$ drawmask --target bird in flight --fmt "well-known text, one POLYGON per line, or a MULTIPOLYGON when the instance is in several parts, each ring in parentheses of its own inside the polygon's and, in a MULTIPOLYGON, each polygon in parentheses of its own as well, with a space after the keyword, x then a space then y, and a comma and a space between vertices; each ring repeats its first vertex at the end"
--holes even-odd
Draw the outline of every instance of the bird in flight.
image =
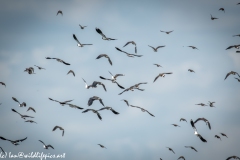
POLYGON ((26 68, 24 71, 24 72, 28 72, 28 74, 36 74, 34 72, 34 68, 32 67, 28 67, 30 68, 26 68))
POLYGON ((226 134, 222 133, 220 133, 221 135, 227 137, 228 138, 226 134))
POLYGON ((216 102, 210 102, 209 100, 209 106, 211 107, 215 107, 213 104, 216 102))
POLYGON ((73 37, 78 44, 76 45, 79 47, 84 47, 86 45, 93 45, 91 44, 81 44, 75 35, 74 33, 73 36, 73 37))
POLYGON ((37 67, 39 70, 44 69, 44 70, 46 69, 36 65, 33 66, 37 67))
POLYGON ((60 14, 63 16, 63 12, 60 10, 58 10, 57 15, 60 14))
POLYGON ((75 74, 73 70, 69 70, 69 73, 68 71, 67 75, 71 73, 72 73, 75 78, 75 74))
POLYGON ((165 77, 166 74, 172 74, 172 72, 169 72, 165 73, 161 73, 157 75, 159 76, 156 76, 153 82, 153 83, 160 77, 165 77))
POLYGON ((180 126, 176 124, 171 124, 175 127, 180 127, 180 126))
POLYGON ((166 47, 164 46, 166 45, 162 46, 158 46, 155 48, 149 45, 148 46, 153 49, 154 52, 158 52, 156 51, 160 48, 166 47))
POLYGON ((197 152, 198 152, 194 147, 190 146, 185 146, 185 148, 190 148, 197 152))
POLYGON ((102 82, 94 81, 91 86, 93 87, 91 88, 97 88, 97 85, 101 85, 105 91, 107 91, 105 86, 102 82))
POLYGON ((27 111, 31 110, 36 113, 35 109, 33 107, 29 107, 27 110, 27 111))
POLYGON ((124 101, 127 105, 128 107, 129 105, 129 104, 127 100, 123 99, 121 100, 124 101))
POLYGON ((56 59, 57 61, 66 65, 70 65, 71 64, 67 63, 64 61, 58 58, 56 58, 44 57, 47 59, 56 59))
POLYGON ((163 33, 169 34, 175 30, 169 31, 161 31, 160 29, 160 32, 165 32, 163 33))
POLYGON ((83 29, 88 26, 83 26, 79 24, 80 28, 83 29))
POLYGON ((92 96, 94 97, 89 98, 88 102, 88 106, 91 106, 94 100, 99 100, 100 103, 104 106, 103 102, 101 98, 96 96, 92 96))
POLYGON ((197 131, 197 130, 192 119, 191 119, 190 123, 192 127, 194 130, 194 134, 198 137, 199 137, 202 142, 207 142, 197 131))
POLYGON ((112 107, 105 106, 107 107, 102 108, 96 111, 101 111, 107 109, 105 110, 110 110, 111 111, 115 114, 120 114, 113 109, 112 108, 112 107))
POLYGON ((198 48, 194 46, 187 46, 193 49, 197 49, 198 51, 198 48))
POLYGON ((180 122, 183 121, 187 122, 187 120, 183 118, 182 119, 181 117, 180 122))
POLYGON ((147 82, 142 82, 137 84, 136 84, 132 86, 131 86, 120 93, 117 95, 120 95, 125 92, 128 91, 134 91, 136 89, 142 91, 144 91, 144 89, 140 89, 139 86, 142 84, 147 84, 147 82))
POLYGON ((223 11, 225 14, 225 9, 224 8, 220 8, 219 11, 223 11))
POLYGON ((240 160, 240 158, 236 156, 231 156, 229 157, 225 160, 235 159, 239 159, 240 160))
POLYGON ((27 120, 24 122, 36 123, 37 124, 35 121, 31 120, 27 120))
POLYGON ((49 100, 57 102, 63 106, 66 104, 69 104, 67 103, 72 101, 74 100, 69 100, 61 102, 53 99, 51 98, 49 98, 49 100))
POLYGON ((195 71, 191 69, 188 69, 189 72, 194 72, 195 74, 195 71))
POLYGON ((45 149, 48 149, 49 147, 53 149, 54 149, 52 145, 51 147, 50 143, 49 145, 45 145, 45 143, 43 141, 39 140, 43 145, 44 150, 45 149))
POLYGON ((123 47, 128 46, 126 45, 131 44, 135 46, 135 53, 137 53, 137 46, 135 42, 134 41, 130 41, 126 43, 123 47))
POLYGON ((198 122, 199 121, 203 121, 207 124, 205 125, 208 125, 209 129, 211 130, 211 126, 209 121, 205 118, 198 118, 198 119, 194 121, 194 124, 198 122))
POLYGON ((107 58, 111 66, 112 64, 112 62, 110 58, 107 54, 101 54, 95 59, 99 59, 103 57, 107 58))
POLYGON ((142 112, 146 112, 150 115, 154 117, 156 117, 147 110, 143 108, 136 106, 131 105, 129 106, 141 109, 142 112))
POLYGON ((100 144, 97 144, 102 148, 108 149, 106 147, 100 144))
POLYGON ((226 75, 224 80, 227 79, 228 76, 232 74, 233 75, 238 75, 240 78, 240 76, 237 72, 231 71, 228 73, 226 74, 228 75, 226 75))
POLYGON ((116 77, 123 76, 125 75, 123 74, 117 74, 113 76, 113 75, 109 70, 109 72, 111 75, 111 79, 105 78, 101 76, 99 77, 104 80, 108 80, 112 82, 112 83, 116 83, 117 84, 119 88, 124 89, 126 89, 124 87, 118 84, 116 80, 118 78, 116 77))
POLYGON ((163 67, 161 65, 157 64, 152 64, 155 65, 158 67, 163 67))
POLYGON ((4 82, 0 82, 0 84, 5 86, 6 88, 6 84, 4 82))
POLYGON ((123 51, 117 47, 114 47, 119 51, 124 53, 129 57, 133 57, 131 58, 137 57, 141 57, 143 55, 132 54, 128 53, 124 51, 123 51))
POLYGON ((115 39, 109 38, 105 36, 99 28, 96 28, 97 33, 99 33, 102 37, 103 40, 117 40, 115 39))
POLYGON ((213 17, 210 13, 211 17, 211 20, 214 20, 219 18, 213 17))
POLYGON ((169 149, 169 151, 172 151, 175 155, 175 153, 172 148, 167 147, 165 147, 169 149))
POLYGON ((185 157, 184 156, 180 156, 178 159, 178 160, 181 159, 185 160, 185 157))
POLYGON ((23 115, 18 112, 14 109, 12 109, 13 112, 18 113, 21 117, 22 118, 25 120, 25 118, 34 118, 34 117, 26 115, 23 115))
POLYGON ((63 128, 59 126, 55 126, 52 131, 55 131, 57 129, 62 130, 62 136, 64 136, 64 129, 63 128))
POLYGON ((240 44, 238 45, 233 45, 226 48, 226 50, 233 48, 239 49, 240 45, 240 44))
POLYGON ((96 114, 97 114, 98 117, 101 121, 102 119, 102 118, 97 110, 91 109, 87 109, 82 112, 83 113, 87 113, 85 112, 91 111, 96 114))
POLYGON ((23 107, 26 107, 26 103, 24 102, 21 103, 14 97, 11 98, 16 102, 20 104, 18 105, 21 107, 25 106, 23 107))
POLYGON ((26 140, 28 138, 26 137, 22 139, 16 140, 10 140, 0 136, 0 139, 9 141, 13 144, 15 145, 19 145, 19 142, 22 142, 26 140))
POLYGON ((207 106, 207 105, 203 103, 198 103, 200 104, 196 104, 194 105, 206 106, 207 106))
POLYGON ((216 138, 221 140, 221 137, 217 135, 215 135, 215 139, 216 138))

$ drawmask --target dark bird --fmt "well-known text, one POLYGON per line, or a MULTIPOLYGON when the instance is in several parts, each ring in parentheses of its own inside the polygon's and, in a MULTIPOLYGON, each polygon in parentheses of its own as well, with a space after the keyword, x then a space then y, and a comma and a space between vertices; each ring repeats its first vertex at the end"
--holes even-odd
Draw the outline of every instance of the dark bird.
POLYGON ((221 140, 221 137, 217 135, 215 135, 215 138, 217 138, 221 140))
POLYGON ((91 86, 93 87, 91 88, 97 88, 97 85, 101 85, 105 91, 107 91, 105 86, 102 82, 94 81, 91 86))
POLYGON ((233 45, 226 48, 226 50, 233 48, 238 49, 239 49, 240 44, 238 45, 233 45))
POLYGON ((57 61, 66 65, 70 65, 71 64, 67 63, 64 61, 58 58, 56 58, 44 57, 47 59, 56 59, 57 61))
POLYGON ((0 139, 9 141, 13 144, 15 145, 19 145, 19 142, 22 142, 27 139, 27 137, 22 139, 16 140, 10 140, 0 136, 0 139))
POLYGON ((227 137, 228 138, 226 134, 222 133, 220 133, 221 135, 227 137))
POLYGON ((191 69, 188 69, 189 72, 194 72, 195 74, 195 71, 191 69))
POLYGON ((43 145, 44 150, 45 149, 48 149, 49 147, 53 149, 54 149, 53 146, 49 145, 45 145, 45 143, 43 141, 39 140, 43 145))
POLYGON ((175 155, 175 153, 172 148, 167 147, 165 147, 169 149, 169 151, 172 151, 175 155))
POLYGON ((155 65, 158 67, 163 67, 161 65, 157 64, 152 64, 155 65))
POLYGON ((130 41, 126 43, 123 47, 128 46, 126 45, 131 44, 135 46, 135 53, 137 53, 137 46, 135 42, 134 41, 130 41))
POLYGON ((75 78, 75 74, 73 70, 69 70, 69 73, 68 71, 67 75, 71 73, 72 73, 75 78))
POLYGON ((233 75, 238 75, 240 78, 240 76, 237 72, 231 71, 228 73, 227 74, 224 80, 227 79, 228 76, 232 74, 233 75))
POLYGON ((146 112, 150 115, 154 117, 156 117, 147 110, 143 108, 136 106, 131 105, 129 106, 141 109, 142 112, 146 112))
POLYGON ((124 51, 123 51, 117 47, 114 47, 119 51, 124 53, 129 57, 133 57, 131 58, 137 57, 141 57, 143 55, 132 54, 128 53, 124 51))
POLYGON ((34 117, 26 115, 23 115, 18 112, 14 109, 12 109, 13 112, 18 113, 21 117, 22 118, 25 120, 25 118, 34 118, 34 117))
POLYGON ((198 103, 200 104, 196 104, 194 105, 206 106, 207 106, 207 105, 203 103, 198 103))
POLYGON ((106 147, 100 144, 97 144, 102 148, 106 148, 107 149, 106 147))
POLYGON ((73 37, 78 44, 76 45, 79 47, 84 47, 86 45, 93 45, 91 44, 81 44, 75 35, 74 33, 73 36, 73 37))
POLYGON ((5 86, 6 88, 6 84, 4 82, 0 82, 0 84, 5 86))
POLYGON ((187 46, 193 49, 197 49, 198 51, 198 48, 194 46, 187 46))
POLYGON ((190 146, 185 146, 185 148, 190 148, 197 152, 198 152, 194 147, 190 146))
POLYGON ((197 118, 199 119, 195 120, 194 124, 198 122, 199 121, 203 121, 207 124, 205 125, 208 125, 209 129, 211 130, 211 126, 209 121, 205 118, 197 118))
POLYGON ((225 14, 225 9, 224 8, 220 8, 219 11, 223 11, 225 14))
POLYGON ((27 110, 27 111, 31 110, 36 113, 35 109, 33 107, 29 107, 27 110))
POLYGON ((178 159, 178 160, 181 159, 185 160, 185 157, 184 156, 180 156, 178 159))
POLYGON ((49 100, 57 102, 63 106, 66 104, 69 104, 67 103, 72 101, 74 100, 69 100, 61 102, 53 99, 51 98, 49 98, 49 100))
POLYGON ((36 74, 34 72, 34 68, 32 67, 28 67, 30 68, 26 68, 24 71, 24 72, 28 72, 28 74, 36 74))
POLYGON ((233 37, 237 36, 240 37, 240 34, 236 35, 233 35, 233 37))
POLYGON ((166 47, 164 46, 166 45, 162 46, 158 46, 155 48, 149 45, 148 46, 152 48, 154 52, 158 52, 156 51, 160 48, 166 47))
POLYGON ((180 126, 176 124, 171 124, 175 127, 180 127, 180 126))
POLYGON ((3 150, 1 146, 0 148, 2 152, 2 153, 6 154, 4 150, 3 150))
POLYGON ((191 119, 190 123, 192 127, 194 130, 194 134, 202 140, 202 142, 207 142, 197 131, 197 130, 192 119, 191 119))
POLYGON ((182 119, 181 117, 180 122, 183 121, 187 122, 187 120, 183 118, 182 119))
POLYGON ((166 74, 172 74, 172 72, 167 72, 169 73, 159 73, 157 77, 156 76, 154 80, 153 83, 160 77, 165 77, 166 74))
POLYGON ((83 29, 88 26, 83 26, 79 24, 80 28, 83 29))
POLYGON ((121 100, 124 101, 127 105, 128 107, 129 105, 129 104, 127 100, 123 99, 121 100))
POLYGON ((36 66, 39 70, 44 69, 44 70, 46 69, 36 65, 33 66, 36 66))
POLYGON ((236 156, 231 156, 229 157, 225 160, 229 160, 233 158, 234 159, 239 159, 240 160, 240 158, 236 156))
POLYGON ((87 113, 85 112, 91 111, 96 114, 97 114, 98 117, 101 121, 102 119, 102 118, 97 110, 91 109, 87 109, 82 112, 83 113, 87 113))
POLYGON ((63 13, 60 9, 57 13, 57 15, 60 14, 63 16, 63 13))
POLYGON ((99 59, 103 57, 107 58, 111 66, 112 64, 112 62, 110 58, 107 54, 101 54, 95 59, 99 59))
POLYGON ((169 34, 175 30, 169 31, 161 31, 160 29, 160 32, 165 32, 163 33, 169 34))
POLYGON ((97 33, 99 33, 102 37, 103 40, 117 40, 115 39, 109 38, 105 36, 99 28, 96 28, 97 33))
POLYGON ((113 109, 112 108, 112 107, 105 106, 107 107, 102 108, 96 111, 101 111, 107 109, 105 110, 110 110, 111 111, 115 114, 120 114, 113 109))
POLYGON ((24 122, 27 122, 32 123, 36 123, 37 124, 35 121, 31 120, 28 120, 24 122))
POLYGON ((18 105, 21 107, 25 106, 23 107, 26 107, 26 103, 24 102, 21 103, 14 97, 11 98, 16 102, 20 104, 18 105))
POLYGON ((63 128, 59 126, 55 126, 52 131, 55 131, 57 129, 62 130, 62 136, 64 136, 64 129, 63 128))
POLYGON ((92 96, 94 97, 89 98, 88 102, 88 106, 91 106, 94 100, 99 100, 100 103, 104 106, 103 102, 101 98, 96 96, 92 96))
POLYGON ((210 108, 211 107, 215 107, 213 104, 216 102, 212 102, 208 101, 209 103, 210 108))
POLYGON ((210 13, 211 17, 211 20, 214 20, 219 18, 213 17, 210 13))

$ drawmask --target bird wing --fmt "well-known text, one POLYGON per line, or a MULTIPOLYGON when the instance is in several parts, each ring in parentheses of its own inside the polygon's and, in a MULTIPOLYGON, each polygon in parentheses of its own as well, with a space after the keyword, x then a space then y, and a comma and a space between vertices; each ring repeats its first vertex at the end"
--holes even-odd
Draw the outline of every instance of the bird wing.
POLYGON ((228 76, 232 74, 232 72, 231 72, 227 73, 227 74, 224 80, 227 79, 228 76))
POLYGON ((199 133, 198 136, 203 142, 207 142, 199 133))
POLYGON ((95 99, 94 100, 91 96, 91 98, 89 98, 88 102, 88 106, 91 106, 93 102, 95 99))
POLYGON ((196 128, 193 121, 192 122, 192 118, 190 122, 190 123, 193 129, 196 130, 196 128))
POLYGON ((116 83, 118 86, 119 87, 122 89, 126 89, 124 87, 120 85, 116 82, 116 83))
POLYGON ((108 60, 111 65, 112 65, 112 62, 109 56, 108 59, 108 60))
POLYGON ((154 51, 155 49, 155 48, 149 45, 147 46, 151 47, 154 51))
POLYGON ((123 47, 124 47, 131 43, 131 41, 130 41, 126 43, 123 47))
POLYGON ((124 74, 117 74, 113 77, 116 78, 119 76, 124 76, 124 74))
POLYGON ((14 141, 15 142, 21 142, 27 139, 27 137, 25 137, 25 138, 14 141))
POLYGON ((51 147, 50 148, 54 149, 53 146, 49 145, 45 146, 47 147, 51 147))
POLYGON ((94 109, 87 109, 85 110, 81 113, 85 113, 91 110, 92 111, 94 109))
POLYGON ((198 152, 193 146, 192 149, 196 151, 197 152, 198 152))
POLYGON ((66 65, 70 65, 70 64, 65 62, 65 61, 62 60, 62 64, 63 63, 66 65))
POLYGON ((128 101, 123 99, 123 100, 127 105, 128 107, 129 105, 128 101))
POLYGON ((30 107, 29 107, 27 111, 31 110, 35 112, 36 112, 34 108, 30 107))
POLYGON ((137 53, 137 46, 135 44, 135 53, 137 53))
POLYGON ((99 119, 102 120, 102 118, 98 112, 96 113, 99 119))
POLYGON ((74 38, 76 42, 77 40, 77 43, 81 44, 75 35, 74 33, 73 35, 73 39, 74 38))
POLYGON ((102 99, 99 99, 99 102, 104 106, 102 99))
POLYGON ((106 38, 106 37, 99 28, 96 28, 96 30, 101 36, 106 38))
POLYGON ((117 112, 113 109, 110 110, 115 114, 120 114, 117 112))
POLYGON ((147 110, 145 111, 151 115, 151 116, 156 117, 148 111, 147 110))
POLYGON ((11 98, 16 102, 20 104, 20 102, 14 97, 11 98))
POLYGON ((111 82, 111 79, 103 78, 105 77, 100 76, 100 78, 106 80, 110 80, 111 82))
POLYGON ((73 75, 74 77, 75 75, 75 74, 73 70, 71 70, 66 74, 72 73, 73 75))
POLYGON ((159 78, 160 74, 156 77, 155 78, 154 80, 153 83, 159 78))
POLYGON ((16 113, 18 113, 21 117, 22 115, 14 109, 11 110, 16 113))
POLYGON ((64 135, 64 130, 63 128, 62 135, 63 137, 64 135))
POLYGON ((166 46, 159 46, 155 49, 157 49, 161 48, 166 46))
POLYGON ((71 104, 67 104, 72 108, 83 109, 85 108, 82 108, 76 105, 71 104))
POLYGON ((102 83, 99 84, 102 85, 105 91, 107 91, 105 85, 102 83))
POLYGON ((44 146, 45 144, 43 141, 39 140, 44 146))
POLYGON ((55 126, 52 131, 55 131, 58 127, 60 130, 60 127, 59 126, 55 126))

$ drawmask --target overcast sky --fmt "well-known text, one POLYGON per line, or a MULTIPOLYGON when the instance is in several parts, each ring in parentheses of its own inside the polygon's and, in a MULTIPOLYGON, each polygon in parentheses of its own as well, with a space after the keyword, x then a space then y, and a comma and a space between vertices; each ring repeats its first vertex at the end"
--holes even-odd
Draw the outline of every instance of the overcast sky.
POLYGON ((181 155, 188 159, 200 160, 205 159, 225 159, 230 156, 235 155, 240 156, 239 152, 240 118, 240 82, 231 75, 224 81, 226 74, 231 71, 240 72, 240 57, 235 48, 226 50, 227 46, 240 44, 240 37, 234 36, 240 34, 240 5, 236 5, 240 1, 234 0, 203 0, 199 1, 185 0, 154 0, 150 1, 144 0, 121 1, 111 0, 32 1, 28 0, 16 1, 0 1, 0 81, 5 83, 6 87, 0 85, 0 136, 13 140, 29 137, 16 147, 7 141, 0 140, 0 146, 8 153, 17 154, 21 152, 28 154, 32 152, 40 152, 52 154, 67 154, 65 159, 74 160, 84 159, 89 160, 131 160, 178 159, 181 155), (61 105, 48 99, 52 98, 60 101, 73 100, 71 103, 86 109, 91 108, 96 110, 104 107, 96 100, 91 107, 86 104, 91 96, 101 97, 105 106, 109 106, 121 114, 115 115, 108 110, 101 111, 102 121, 94 114, 90 112, 84 113, 80 110, 61 105), (140 86, 144 91, 135 90, 118 95, 122 90, 116 84, 100 79, 99 76, 112 78, 108 71, 114 74, 125 74, 117 79, 118 83, 126 88, 141 82, 148 82, 140 86), (201 117, 208 119, 212 127, 211 131, 202 120, 195 124, 199 132, 208 142, 204 143, 196 136, 189 122, 201 117), (136 41, 138 54, 144 56, 132 58, 114 49, 117 47, 129 53, 134 53, 134 46, 130 44, 123 48, 128 41, 136 41), (86 89, 82 77, 90 84, 94 81, 99 81, 105 84, 107 92, 101 87, 86 89), (15 109, 18 113, 30 115, 37 124, 24 122, 18 114, 14 113, 11 109, 15 109), (108 37, 118 39, 114 41, 104 41, 94 28, 99 28, 108 37), (132 105, 147 109, 155 118, 137 108, 128 107, 121 99, 126 99, 132 105), (80 48, 72 37, 74 33, 80 42, 94 45, 80 48), (49 60, 44 57, 59 58, 72 65, 67 66, 54 60, 49 60), (203 103, 208 104, 208 100, 216 102, 212 108, 208 106, 203 107, 194 104, 203 103), (111 58, 112 66, 108 63, 107 58, 96 59, 99 54, 106 54, 111 58), (12 97, 27 103, 27 107, 19 107, 12 97), (54 149, 45 150, 39 140, 52 145, 54 149), (56 124, 66 129, 63 137, 61 130, 51 131, 56 124), (159 73, 172 72, 173 74, 160 77, 153 83, 154 79, 159 73), (28 67, 34 67, 35 74, 29 74, 23 71, 28 67), (155 47, 162 45, 166 46, 155 52, 148 45, 155 47), (67 75, 68 70, 73 70, 77 76, 67 75), (37 112, 27 111, 28 107, 34 107, 37 112), (192 146, 196 148, 197 152, 183 146, 192 146), (33 65, 41 66, 47 70, 39 70, 33 65), (170 35, 159 31, 173 31, 170 35), (63 15, 56 15, 58 10, 62 10, 63 15), (79 24, 88 26, 84 29, 80 29, 79 24), (107 149, 100 148, 97 144, 103 144, 107 149), (179 122, 180 118, 185 118, 187 122, 179 122), (228 138, 221 136, 220 132, 227 134, 228 138), (175 153, 170 152, 166 147, 171 147, 175 153), (186 46, 196 46, 198 51, 186 46), (210 14, 218 19, 212 21, 210 14), (191 73, 187 69, 193 69, 196 73, 191 73), (170 124, 177 124, 182 127, 175 127, 170 124), (218 134, 222 140, 213 137, 218 134), (223 7, 226 12, 218 11, 223 7), (161 64, 159 68, 152 64, 161 64))

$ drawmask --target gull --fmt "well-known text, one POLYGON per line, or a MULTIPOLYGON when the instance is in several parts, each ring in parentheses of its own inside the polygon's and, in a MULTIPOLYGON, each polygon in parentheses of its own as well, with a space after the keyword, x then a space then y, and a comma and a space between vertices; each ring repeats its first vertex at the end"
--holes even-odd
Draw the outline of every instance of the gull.
POLYGON ((175 30, 169 31, 161 31, 160 29, 160 32, 165 32, 163 33, 169 34, 175 30))
POLYGON ((212 102, 208 101, 209 103, 210 108, 211 107, 216 107, 212 104, 216 102, 212 102))
POLYGON ((146 112, 150 115, 154 117, 156 117, 147 110, 143 108, 136 106, 131 105, 129 106, 141 109, 142 112, 146 112))
POLYGON ((172 74, 172 72, 169 72, 165 73, 159 73, 157 77, 156 76, 154 80, 153 83, 160 77, 165 77, 166 74, 172 74))
POLYGON ((172 148, 167 147, 165 147, 169 149, 169 151, 172 151, 175 155, 175 153, 172 148))
POLYGON ((59 126, 55 126, 52 131, 55 131, 57 129, 62 130, 62 136, 64 136, 64 129, 63 128, 59 126))
POLYGON ((34 117, 26 115, 23 115, 18 112, 14 109, 12 109, 13 112, 18 113, 21 117, 22 118, 25 120, 25 118, 34 118, 34 117))
POLYGON ((0 84, 5 86, 6 88, 6 84, 4 82, 0 82, 0 84))
POLYGON ((74 100, 69 100, 61 102, 53 99, 51 98, 49 98, 49 100, 57 102, 63 106, 69 102, 73 101, 74 100))
POLYGON ((194 105, 206 106, 207 106, 207 105, 203 103, 198 103, 200 104, 196 104, 194 105))
POLYGON ((237 72, 231 71, 228 73, 227 74, 224 80, 227 79, 228 76, 232 74, 233 75, 238 75, 240 78, 240 76, 237 72))
POLYGON ((195 120, 194 124, 198 122, 199 121, 203 121, 207 124, 205 125, 208 125, 209 129, 211 130, 211 126, 209 121, 205 118, 197 118, 199 119, 195 120))
POLYGON ((102 148, 106 148, 107 149, 106 147, 100 144, 97 144, 102 148))
POLYGON ((190 148, 197 152, 198 152, 194 147, 190 146, 185 146, 185 148, 190 148))
POLYGON ((82 112, 83 113, 87 113, 85 112, 91 111, 96 114, 97 114, 98 117, 101 121, 102 119, 102 118, 97 110, 91 109, 87 109, 82 112))
POLYGON ((133 57, 137 56, 135 57, 140 57, 144 55, 131 54, 124 51, 123 51, 117 47, 114 47, 119 51, 124 53, 129 57, 135 58, 133 57))
POLYGON ((79 47, 84 47, 86 45, 93 45, 91 44, 81 44, 75 35, 74 33, 73 36, 73 37, 78 44, 76 45, 79 47))
POLYGON ((88 89, 91 87, 92 87, 92 85, 88 85, 84 79, 82 78, 85 84, 85 88, 88 89))
POLYGON ((83 26, 79 24, 80 28, 83 29, 88 26, 83 26))
POLYGON ((228 138, 226 134, 222 133, 220 133, 221 135, 227 137, 228 138))
POLYGON ((161 65, 157 64, 152 64, 155 65, 158 67, 163 67, 161 65))
POLYGON ((107 106, 103 108, 102 108, 96 111, 106 110, 104 109, 110 110, 115 114, 120 114, 113 109, 111 108, 113 107, 109 107, 107 106))
POLYGON ((221 140, 221 138, 217 135, 215 135, 215 138, 217 138, 221 140))
POLYGON ((190 47, 193 49, 197 49, 198 51, 198 48, 194 46, 187 46, 190 47))
POLYGON ((211 17, 211 20, 214 20, 219 18, 213 17, 210 13, 211 17))
POLYGON ((123 47, 127 46, 129 44, 133 44, 135 47, 135 53, 137 53, 137 47, 135 42, 134 41, 130 41, 126 43, 123 47))
POLYGON ((75 74, 73 70, 69 70, 69 73, 68 71, 67 75, 71 73, 72 73, 75 78, 75 74))
POLYGON ((235 77, 235 79, 239 80, 237 81, 240 82, 240 79, 235 77))
POLYGON ((13 144, 15 145, 19 145, 19 142, 22 142, 28 138, 26 137, 22 139, 16 140, 10 140, 0 136, 0 139, 9 141, 13 144))
POLYGON ((197 131, 197 130, 192 119, 191 119, 190 123, 192 127, 194 130, 194 134, 202 140, 202 142, 207 142, 197 131))
POLYGON ((107 58, 111 66, 112 64, 112 62, 110 58, 107 54, 100 54, 96 59, 102 58, 103 57, 107 58))
POLYGON ((26 107, 26 103, 24 102, 23 102, 20 104, 20 102, 14 97, 11 98, 16 102, 19 103, 19 106, 21 107, 25 106, 23 107, 26 107))
POLYGON ((219 10, 224 12, 225 14, 225 9, 224 8, 220 8, 219 10))
POLYGON ((46 69, 36 65, 33 66, 36 66, 39 70, 44 69, 44 70, 46 69))
POLYGON ((85 109, 83 108, 82 108, 76 105, 67 103, 68 106, 69 104, 69 107, 79 109, 85 109))
POLYGON ((111 79, 112 81, 116 81, 116 78, 120 76, 126 76, 123 74, 115 74, 113 77, 113 74, 109 71, 108 71, 111 75, 112 76, 111 79))
POLYGON ((24 71, 24 72, 28 72, 28 74, 36 74, 34 72, 34 68, 32 67, 28 67, 30 68, 26 68, 24 71))
POLYGON ((105 86, 102 82, 94 81, 91 86, 93 87, 91 88, 97 88, 97 85, 102 85, 102 87, 103 87, 105 91, 107 91, 105 86))
POLYGON ((58 10, 57 15, 60 14, 63 16, 63 12, 60 10, 58 10))
POLYGON ((142 82, 137 84, 136 84, 126 89, 120 93, 118 94, 120 95, 125 92, 128 91, 134 91, 134 89, 141 90, 139 91, 144 91, 144 89, 140 89, 139 86, 142 84, 147 84, 147 82, 142 82))
POLYGON ((103 102, 101 98, 96 96, 92 96, 94 97, 89 98, 88 102, 88 106, 91 106, 94 100, 99 100, 100 103, 104 106, 103 102))
POLYGON ((115 39, 109 38, 105 36, 99 28, 96 28, 97 33, 99 33, 102 37, 103 40, 117 40, 115 39))
POLYGON ((231 156, 229 157, 225 160, 229 160, 233 158, 234 159, 239 159, 240 160, 240 158, 236 156, 231 156))
POLYGON ((147 46, 151 47, 154 51, 155 52, 157 52, 158 49, 166 46, 158 46, 155 48, 149 45, 147 46))
POLYGON ((233 37, 237 36, 240 37, 240 34, 236 35, 233 35, 233 37))
POLYGON ((239 49, 240 44, 238 45, 233 45, 226 48, 226 50, 233 48, 239 49))
POLYGON ((182 158, 184 160, 185 160, 185 157, 184 156, 180 156, 178 159, 178 160, 182 158))
POLYGON ((127 100, 123 99, 121 100, 124 101, 127 105, 128 107, 129 105, 129 104, 127 100))
POLYGON ((27 111, 31 110, 36 113, 35 109, 31 107, 29 107, 27 111))
MULTIPOLYGON (((117 84, 119 88, 124 89, 125 89, 125 88, 117 83, 116 78, 117 77, 116 75, 115 79, 108 79, 101 76, 99 77, 104 80, 108 80, 112 82, 112 83, 116 83, 117 84)), ((117 74, 118 76, 123 74, 117 74)))
POLYGON ((31 120, 28 120, 24 122, 36 123, 37 124, 35 121, 31 120))
POLYGON ((70 65, 71 64, 67 63, 64 61, 58 58, 56 58, 44 57, 47 59, 56 59, 57 61, 62 63, 66 65, 70 65))
POLYGON ((2 153, 6 154, 6 153, 2 148, 1 146, 0 148, 2 152, 2 153))
POLYGON ((195 74, 195 71, 191 69, 188 69, 189 72, 194 72, 195 74))
POLYGON ((187 120, 183 118, 181 118, 180 121, 184 121, 187 122, 187 120))
POLYGON ((53 149, 54 149, 53 146, 49 145, 45 145, 45 143, 43 141, 39 140, 43 145, 44 150, 45 149, 48 149, 49 147, 53 149))
POLYGON ((180 126, 176 124, 171 124, 176 127, 180 127, 180 126))

